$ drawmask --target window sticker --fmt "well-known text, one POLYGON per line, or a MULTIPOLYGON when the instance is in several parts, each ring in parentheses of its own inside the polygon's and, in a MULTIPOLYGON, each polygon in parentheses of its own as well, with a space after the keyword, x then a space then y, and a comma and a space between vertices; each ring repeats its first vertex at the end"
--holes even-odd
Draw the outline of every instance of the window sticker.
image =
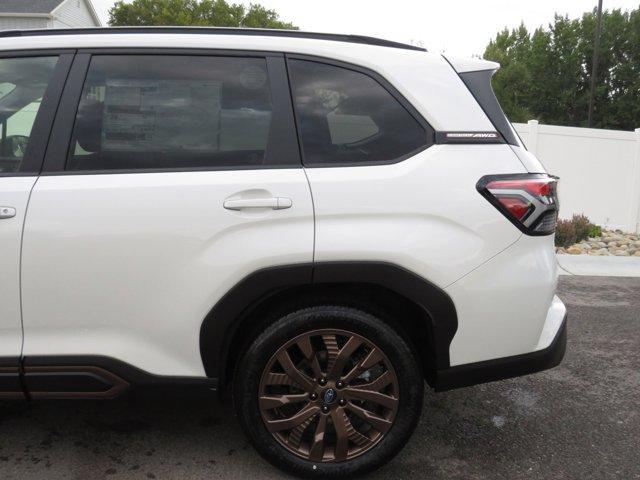
POLYGON ((256 66, 249 66, 244 68, 240 76, 240 82, 243 87, 252 90, 257 90, 263 88, 267 80, 267 75, 264 69, 256 66))
POLYGON ((207 150, 217 150, 219 145, 221 82, 215 81, 200 82, 173 80, 162 81, 152 80, 109 79, 106 83, 103 120, 102 147, 103 151, 114 151, 207 150))

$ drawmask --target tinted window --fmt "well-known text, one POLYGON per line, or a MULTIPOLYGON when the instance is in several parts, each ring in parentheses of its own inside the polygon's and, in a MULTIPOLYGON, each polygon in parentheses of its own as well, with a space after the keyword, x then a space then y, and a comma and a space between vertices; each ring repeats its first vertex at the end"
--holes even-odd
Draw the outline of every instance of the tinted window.
POLYGON ((305 165, 351 164, 394 161, 427 145, 427 133, 409 112, 384 88, 372 78, 362 73, 331 65, 301 60, 290 60, 290 72, 295 105, 303 147, 305 165))
POLYGON ((229 57, 132 55, 114 56, 93 56, 78 109, 66 170, 167 169, 248 166, 260 166, 264 164, 267 152, 272 115, 272 104, 265 59, 229 57))
POLYGON ((41 101, 54 70, 58 57, 31 57, 27 58, 10 58, 0 59, 0 173, 13 172, 19 171, 29 144, 33 126, 40 107, 41 101))

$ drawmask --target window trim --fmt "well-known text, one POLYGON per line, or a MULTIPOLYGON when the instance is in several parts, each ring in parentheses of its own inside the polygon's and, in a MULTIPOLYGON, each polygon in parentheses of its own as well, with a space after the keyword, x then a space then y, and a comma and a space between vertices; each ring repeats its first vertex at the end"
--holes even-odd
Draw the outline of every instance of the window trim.
POLYGON ((46 153, 41 176, 125 174, 249 170, 302 168, 294 120, 294 116, 283 53, 236 50, 161 48, 128 48, 102 48, 78 49, 61 100, 61 105, 56 116, 52 131, 52 141, 46 153), (273 109, 272 113, 273 117, 268 143, 275 145, 267 153, 267 158, 271 157, 279 159, 285 163, 277 164, 223 166, 123 169, 87 170, 65 170, 78 109, 92 57, 103 55, 186 56, 260 58, 265 60, 269 77, 273 109))
POLYGON ((31 129, 30 140, 18 171, 14 172, 0 172, 0 178, 38 176, 42 169, 45 155, 55 117, 60 104, 61 95, 76 51, 72 49, 39 49, 35 50, 0 51, 0 59, 50 57, 59 57, 54 68, 42 98, 42 100, 31 129))
POLYGON ((289 81, 289 88, 296 121, 296 128, 300 150, 300 157, 305 168, 359 167, 397 164, 412 157, 429 148, 435 144, 435 130, 417 110, 388 80, 378 73, 366 67, 337 60, 326 57, 311 55, 286 53, 285 58, 287 62, 287 70, 289 81), (388 160, 364 162, 331 162, 311 164, 306 164, 300 127, 300 122, 295 104, 289 60, 303 60, 342 68, 363 74, 376 82, 396 100, 425 131, 425 144, 401 156, 388 160))

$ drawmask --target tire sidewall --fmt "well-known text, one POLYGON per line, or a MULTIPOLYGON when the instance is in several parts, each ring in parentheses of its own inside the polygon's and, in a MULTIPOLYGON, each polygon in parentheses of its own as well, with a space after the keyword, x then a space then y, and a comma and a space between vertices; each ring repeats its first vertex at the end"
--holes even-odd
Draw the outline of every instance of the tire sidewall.
POLYGON ((252 440, 259 453, 269 461, 294 474, 310 477, 339 477, 360 475, 379 467, 395 456, 408 440, 416 425, 422 408, 423 382, 417 362, 409 346, 391 327, 372 315, 352 308, 332 306, 307 308, 290 314, 277 321, 256 338, 239 363, 234 382, 234 400, 244 430, 252 440), (399 387, 399 407, 392 427, 376 445, 358 457, 343 462, 331 463, 314 462, 301 458, 284 448, 265 427, 258 404, 259 386, 263 370, 278 348, 297 336, 313 330, 326 328, 343 330, 355 333, 371 341, 381 349, 389 360, 396 374, 399 387))

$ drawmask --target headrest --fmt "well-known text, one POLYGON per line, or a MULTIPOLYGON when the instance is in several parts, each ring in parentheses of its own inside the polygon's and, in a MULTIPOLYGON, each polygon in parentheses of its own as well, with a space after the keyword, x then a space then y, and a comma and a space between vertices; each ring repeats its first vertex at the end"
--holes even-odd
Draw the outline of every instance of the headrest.
POLYGON ((84 100, 80 105, 77 116, 75 132, 76 140, 82 149, 88 152, 97 152, 101 150, 101 144, 103 121, 104 103, 96 100, 84 100))

